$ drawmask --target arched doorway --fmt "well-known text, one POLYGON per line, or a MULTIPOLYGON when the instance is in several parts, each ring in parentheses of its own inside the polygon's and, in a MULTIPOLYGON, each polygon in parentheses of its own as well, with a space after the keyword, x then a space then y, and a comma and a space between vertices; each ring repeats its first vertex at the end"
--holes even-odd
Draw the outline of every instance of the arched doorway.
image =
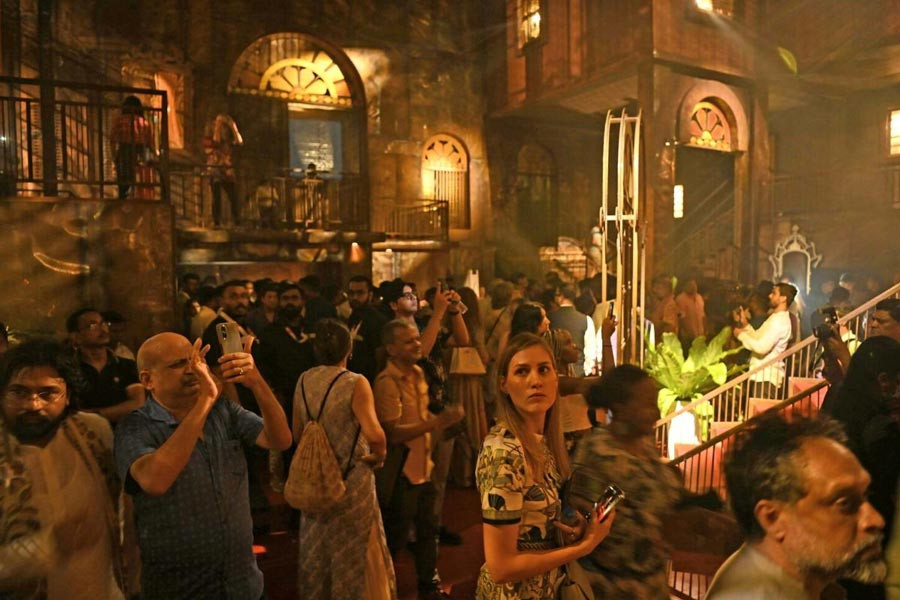
POLYGON ((522 147, 517 156, 515 222, 519 234, 536 246, 557 246, 557 209, 555 195, 555 164, 552 156, 548 150, 534 143, 528 143, 522 147))
POLYGON ((264 173, 303 177, 308 165, 315 164, 318 177, 338 180, 351 178, 366 182, 366 103, 364 86, 352 62, 340 48, 308 34, 288 32, 267 35, 257 39, 244 50, 232 66, 228 83, 229 107, 242 129, 245 140, 244 156, 264 173))
POLYGON ((682 186, 683 200, 683 217, 677 217, 672 234, 671 255, 679 257, 676 268, 697 268, 705 275, 728 279, 736 275, 740 259, 735 238, 735 141, 734 118, 728 106, 718 98, 707 97, 695 103, 690 109, 689 122, 682 126, 682 136, 675 152, 675 184, 682 186))

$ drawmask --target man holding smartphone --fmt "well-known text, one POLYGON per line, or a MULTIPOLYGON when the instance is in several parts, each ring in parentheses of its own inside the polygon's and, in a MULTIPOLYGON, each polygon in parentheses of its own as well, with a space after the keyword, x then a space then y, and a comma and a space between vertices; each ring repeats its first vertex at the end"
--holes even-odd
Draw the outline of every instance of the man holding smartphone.
POLYGON ((136 526, 142 561, 142 595, 147 600, 186 600, 200 597, 258 600, 263 594, 263 579, 252 550, 253 535, 248 489, 248 468, 242 448, 249 446, 285 450, 293 441, 284 411, 256 367, 247 342, 242 351, 223 355, 218 362, 224 382, 242 384, 253 394, 262 414, 258 416, 221 397, 204 359, 209 348, 174 333, 162 333, 147 339, 137 354, 140 379, 150 396, 145 405, 120 421, 115 433, 115 461, 126 491, 134 496, 136 526))

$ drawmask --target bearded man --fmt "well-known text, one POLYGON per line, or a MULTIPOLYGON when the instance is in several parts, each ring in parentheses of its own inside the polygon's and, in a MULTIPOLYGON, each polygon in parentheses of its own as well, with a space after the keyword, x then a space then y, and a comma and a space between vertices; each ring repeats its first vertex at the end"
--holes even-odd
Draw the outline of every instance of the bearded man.
POLYGON ((7 352, 0 373, 3 417, 0 434, 0 598, 123 599, 123 562, 119 539, 117 505, 120 487, 115 475, 112 452, 113 435, 108 421, 99 415, 78 411, 78 394, 84 387, 79 366, 72 355, 54 341, 30 340, 7 352))
POLYGON ((887 570, 882 551, 884 521, 867 499, 870 477, 846 445, 846 437, 838 424, 828 419, 794 419, 788 423, 777 415, 764 417, 738 439, 726 462, 725 469, 728 492, 735 516, 745 535, 746 543, 722 565, 710 586, 707 600, 760 600, 774 598, 793 600, 816 600, 835 597, 836 581, 842 578, 869 584, 884 582, 887 570))

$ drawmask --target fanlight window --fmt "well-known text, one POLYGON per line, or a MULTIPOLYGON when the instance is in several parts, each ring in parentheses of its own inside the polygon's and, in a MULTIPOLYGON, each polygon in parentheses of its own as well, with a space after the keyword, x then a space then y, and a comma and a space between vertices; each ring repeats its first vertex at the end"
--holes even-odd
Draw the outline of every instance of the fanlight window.
POLYGON ((690 145, 728 152, 732 149, 731 129, 725 114, 714 104, 707 101, 702 101, 695 106, 691 116, 690 127, 690 145))
POLYGON ((277 34, 262 38, 246 49, 233 67, 228 86, 228 91, 253 95, 259 95, 283 99, 291 102, 311 105, 318 108, 348 108, 352 106, 352 96, 344 74, 331 56, 312 41, 299 34, 277 34))
POLYGON ((454 137, 444 134, 439 134, 428 139, 425 145, 422 162, 422 183, 423 197, 430 199, 447 201, 450 219, 450 228, 467 228, 471 226, 468 190, 468 155, 461 142, 454 137))

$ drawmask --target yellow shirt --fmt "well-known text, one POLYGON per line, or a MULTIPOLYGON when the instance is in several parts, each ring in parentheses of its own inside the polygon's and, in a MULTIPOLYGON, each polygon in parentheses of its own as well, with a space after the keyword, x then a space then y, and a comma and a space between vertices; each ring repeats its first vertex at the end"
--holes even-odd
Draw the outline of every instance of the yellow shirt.
MULTIPOLYGON (((376 378, 373 391, 375 399, 376 414, 380 422, 395 425, 411 425, 425 422, 429 417, 427 406, 429 402, 428 387, 422 368, 414 365, 412 372, 404 374, 392 361, 388 361, 387 366, 376 378)), ((402 472, 412 485, 420 484, 430 480, 433 463, 431 459, 431 433, 426 433, 418 437, 405 441, 406 445, 410 450, 402 472)))

